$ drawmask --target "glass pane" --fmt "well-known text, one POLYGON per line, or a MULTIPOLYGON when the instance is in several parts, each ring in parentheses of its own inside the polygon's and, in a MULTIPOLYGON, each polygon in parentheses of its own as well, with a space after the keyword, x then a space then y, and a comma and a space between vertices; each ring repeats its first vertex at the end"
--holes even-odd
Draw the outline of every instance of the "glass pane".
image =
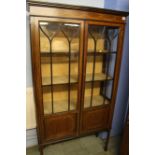
POLYGON ((53 84, 64 84, 68 83, 69 79, 69 64, 68 57, 62 56, 61 57, 53 56, 52 59, 52 63, 53 79, 53 84))
POLYGON ((44 87, 43 90, 43 102, 44 110, 44 114, 48 114, 52 113, 52 108, 53 110, 52 105, 52 99, 51 88, 49 85, 48 87, 44 87))
POLYGON ((84 108, 87 108, 91 106, 91 94, 92 88, 91 90, 92 86, 92 83, 85 83, 85 92, 84 96, 85 94, 84 101, 84 108))
POLYGON ((41 57, 41 69, 42 81, 42 85, 50 85, 51 83, 51 67, 50 60, 51 62, 50 57, 44 56, 45 57, 41 57))
POLYGON ((94 52, 94 50, 99 53, 113 52, 117 52, 117 46, 119 30, 117 27, 102 26, 90 25, 88 29, 89 29, 88 32, 89 32, 88 35, 88 52, 94 52))
POLYGON ((66 85, 54 85, 53 88, 53 101, 54 113, 66 111, 68 111, 68 86, 66 85))
POLYGON ((117 47, 118 39, 119 29, 116 27, 106 27, 105 30, 106 28, 105 35, 105 49, 109 52, 117 52, 117 47))
POLYGON ((114 77, 115 66, 116 60, 116 54, 109 54, 105 56, 105 59, 103 63, 104 63, 104 69, 103 70, 105 71, 103 71, 105 75, 106 75, 108 79, 113 79, 114 77))
POLYGON ((103 86, 103 93, 106 98, 111 99, 112 93, 113 81, 106 81, 104 85, 103 86))
POLYGON ((43 102, 44 106, 44 112, 45 114, 50 113, 54 113, 67 111, 72 110, 76 110, 77 104, 78 83, 79 63, 79 49, 80 25, 78 24, 59 22, 43 22, 43 21, 39 23, 40 33, 40 43, 41 65, 41 69, 42 81, 43 89, 46 90, 43 94, 44 98, 43 102), (43 87, 50 87, 50 89, 45 88, 43 87))
POLYGON ((78 86, 76 83, 75 85, 71 85, 70 88, 70 110, 76 110, 77 108, 77 102, 78 96, 77 98, 78 93, 77 95, 78 91, 77 90, 78 86))
POLYGON ((88 41, 87 54, 86 71, 85 86, 85 90, 84 107, 86 108, 94 106, 99 106, 105 104, 109 104, 111 99, 112 89, 114 74, 116 58, 117 50, 117 43, 118 39, 119 29, 116 27, 103 26, 89 25, 88 30, 88 41))
POLYGON ((41 29, 40 30, 40 51, 46 53, 46 52, 50 52, 50 43, 47 36, 43 33, 41 29))
POLYGON ((72 47, 70 47, 71 49, 70 64, 70 74, 71 78, 70 76, 70 81, 71 83, 76 82, 78 82, 78 78, 79 66, 78 67, 79 63, 79 51, 78 53, 79 49, 79 31, 76 37, 72 39, 70 46, 72 47))
POLYGON ((103 91, 103 83, 105 82, 95 82, 93 88, 93 93, 92 102, 92 106, 99 106, 105 104, 105 105, 110 103, 109 102, 104 96, 103 91))

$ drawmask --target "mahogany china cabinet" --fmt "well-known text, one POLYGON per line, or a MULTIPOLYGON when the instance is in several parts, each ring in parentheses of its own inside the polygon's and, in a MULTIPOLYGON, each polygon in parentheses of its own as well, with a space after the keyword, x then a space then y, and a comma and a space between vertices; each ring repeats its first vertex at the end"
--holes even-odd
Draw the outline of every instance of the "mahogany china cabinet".
POLYGON ((114 11, 111 10, 88 7, 75 6, 32 1, 28 1, 27 3, 30 20, 31 46, 33 78, 34 88, 36 107, 37 125, 38 141, 41 153, 42 155, 44 146, 50 144, 91 134, 95 134, 101 131, 107 131, 107 138, 105 146, 106 151, 111 128, 117 90, 118 84, 122 53, 124 30, 125 30, 126 16, 128 16, 128 12, 114 11))

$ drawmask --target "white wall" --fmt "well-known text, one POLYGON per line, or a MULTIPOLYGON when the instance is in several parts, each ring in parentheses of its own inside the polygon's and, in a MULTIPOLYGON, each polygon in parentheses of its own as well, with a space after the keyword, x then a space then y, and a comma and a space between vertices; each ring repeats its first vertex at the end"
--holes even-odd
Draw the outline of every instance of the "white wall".
MULTIPOLYGON (((47 2, 59 3, 66 4, 71 4, 76 5, 87 6, 98 7, 103 8, 104 4, 104 0, 58 0, 60 1, 56 0, 40 0, 38 1, 47 2)), ((32 1, 36 1, 38 0, 34 0, 32 1)))

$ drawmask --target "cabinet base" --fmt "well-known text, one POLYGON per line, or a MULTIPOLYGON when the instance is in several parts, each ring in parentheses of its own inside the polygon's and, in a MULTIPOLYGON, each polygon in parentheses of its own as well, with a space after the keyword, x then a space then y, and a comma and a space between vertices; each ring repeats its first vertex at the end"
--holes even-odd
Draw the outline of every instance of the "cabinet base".
MULTIPOLYGON (((100 132, 102 131, 98 131, 98 132, 86 134, 75 137, 67 138, 66 139, 57 141, 44 144, 42 145, 41 143, 39 146, 40 155, 44 155, 43 151, 44 147, 48 146, 49 145, 55 144, 61 142, 70 140, 82 137, 85 137, 86 136, 95 134, 97 138, 99 134, 99 132, 100 132)), ((108 150, 108 146, 110 137, 110 130, 105 131, 107 132, 107 135, 104 147, 104 150, 107 151, 108 150)))
POLYGON ((108 147, 110 135, 110 131, 111 130, 107 131, 107 136, 104 149, 106 152, 108 149, 108 147))

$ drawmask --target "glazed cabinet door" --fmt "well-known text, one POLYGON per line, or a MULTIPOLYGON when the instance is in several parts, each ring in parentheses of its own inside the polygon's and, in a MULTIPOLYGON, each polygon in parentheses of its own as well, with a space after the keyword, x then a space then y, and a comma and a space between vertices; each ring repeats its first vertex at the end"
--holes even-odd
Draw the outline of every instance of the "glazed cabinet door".
POLYGON ((40 77, 40 90, 41 98, 39 102, 37 103, 40 108, 38 111, 42 116, 41 118, 43 122, 44 138, 45 141, 52 140, 56 140, 73 136, 77 135, 78 131, 80 102, 81 78, 81 71, 82 58, 83 36, 83 22, 74 20, 52 18, 34 17, 33 22, 35 31, 33 35, 35 35, 34 41, 35 47, 33 52, 37 52, 37 56, 36 61, 32 61, 37 64, 37 67, 41 70, 36 74, 34 74, 35 78, 40 77))
POLYGON ((84 67, 83 65, 84 70, 83 87, 82 107, 81 130, 82 133, 97 131, 104 129, 108 129, 108 124, 110 112, 113 93, 113 87, 115 76, 115 68, 117 55, 119 35, 120 30, 118 25, 108 23, 88 21, 85 25, 85 36, 84 59, 84 67))

